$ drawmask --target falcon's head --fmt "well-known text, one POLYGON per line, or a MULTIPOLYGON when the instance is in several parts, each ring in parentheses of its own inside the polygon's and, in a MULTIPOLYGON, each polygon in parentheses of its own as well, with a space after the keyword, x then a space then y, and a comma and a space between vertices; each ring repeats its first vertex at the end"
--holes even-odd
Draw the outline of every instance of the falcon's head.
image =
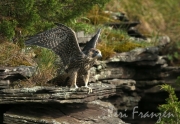
POLYGON ((88 53, 87 55, 92 58, 95 59, 103 58, 102 57, 102 55, 100 50, 93 48, 91 48, 88 53))

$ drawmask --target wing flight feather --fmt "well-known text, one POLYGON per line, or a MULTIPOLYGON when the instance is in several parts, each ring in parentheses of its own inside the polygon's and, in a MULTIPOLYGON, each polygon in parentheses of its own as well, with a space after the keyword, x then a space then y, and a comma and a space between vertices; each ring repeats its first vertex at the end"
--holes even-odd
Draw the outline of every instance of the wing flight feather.
POLYGON ((43 32, 31 37, 27 40, 25 42, 26 45, 37 45, 43 47, 48 48, 52 50, 58 55, 60 56, 63 62, 64 66, 66 66, 70 61, 70 59, 73 59, 83 54, 80 48, 74 31, 66 26, 62 24, 57 24, 57 27, 43 32))

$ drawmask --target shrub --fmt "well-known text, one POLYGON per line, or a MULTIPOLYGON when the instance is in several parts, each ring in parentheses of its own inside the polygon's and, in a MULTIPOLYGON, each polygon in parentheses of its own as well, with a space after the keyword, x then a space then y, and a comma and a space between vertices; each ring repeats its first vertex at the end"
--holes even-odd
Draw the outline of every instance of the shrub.
POLYGON ((164 124, 179 124, 180 122, 180 102, 177 97, 175 93, 175 89, 170 86, 171 85, 163 84, 165 85, 161 85, 161 89, 162 89, 168 92, 169 93, 169 97, 166 100, 167 103, 159 106, 158 108, 160 111, 160 112, 168 114, 166 113, 170 113, 171 115, 172 116, 162 117, 160 121, 160 122, 157 123, 164 124))
POLYGON ((94 6, 92 5, 99 4, 97 5, 102 6, 110 0, 85 0, 87 1, 81 0, 76 1, 68 0, 64 1, 50 0, 20 0, 16 1, 12 0, 1 0, 0 3, 0 12, 1 10, 0 17, 0 35, 10 40, 12 40, 18 38, 18 34, 20 33, 21 37, 24 37, 28 35, 32 35, 40 31, 46 30, 54 25, 54 22, 66 23, 88 11, 94 6))

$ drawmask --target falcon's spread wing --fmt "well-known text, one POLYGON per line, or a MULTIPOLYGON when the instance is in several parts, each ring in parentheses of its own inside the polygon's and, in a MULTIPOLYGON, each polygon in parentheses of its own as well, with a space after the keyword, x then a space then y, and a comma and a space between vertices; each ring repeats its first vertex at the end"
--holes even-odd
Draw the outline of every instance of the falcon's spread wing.
POLYGON ((52 49, 56 54, 60 56, 65 66, 69 63, 70 59, 76 58, 77 57, 83 54, 80 48, 74 31, 66 26, 62 24, 56 24, 59 26, 57 27, 38 34, 29 38, 25 43, 27 45, 36 45, 47 48, 52 49))
POLYGON ((92 37, 90 41, 86 43, 86 45, 83 49, 82 51, 87 55, 90 49, 92 48, 96 48, 96 44, 99 38, 101 31, 101 29, 99 29, 96 34, 92 37))

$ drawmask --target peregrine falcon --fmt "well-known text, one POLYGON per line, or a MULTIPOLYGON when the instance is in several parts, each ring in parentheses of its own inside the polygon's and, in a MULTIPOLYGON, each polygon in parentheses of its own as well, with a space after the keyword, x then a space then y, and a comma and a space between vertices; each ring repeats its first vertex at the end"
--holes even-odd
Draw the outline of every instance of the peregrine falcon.
POLYGON ((90 73, 90 69, 94 64, 97 59, 102 57, 101 52, 100 50, 96 49, 96 44, 98 40, 100 35, 101 29, 98 30, 98 31, 90 41, 86 43, 85 47, 81 50, 81 49, 78 43, 77 38, 74 31, 70 28, 62 24, 56 23, 57 27, 43 32, 31 37, 27 40, 25 42, 26 45, 36 45, 47 48, 52 50, 58 55, 59 55, 62 61, 67 73, 68 77, 68 84, 71 84, 71 87, 75 87, 75 89, 78 88, 77 83, 77 79, 82 79, 85 86, 85 87, 89 89, 89 92, 92 92, 92 90, 88 85, 89 77, 90 73))

